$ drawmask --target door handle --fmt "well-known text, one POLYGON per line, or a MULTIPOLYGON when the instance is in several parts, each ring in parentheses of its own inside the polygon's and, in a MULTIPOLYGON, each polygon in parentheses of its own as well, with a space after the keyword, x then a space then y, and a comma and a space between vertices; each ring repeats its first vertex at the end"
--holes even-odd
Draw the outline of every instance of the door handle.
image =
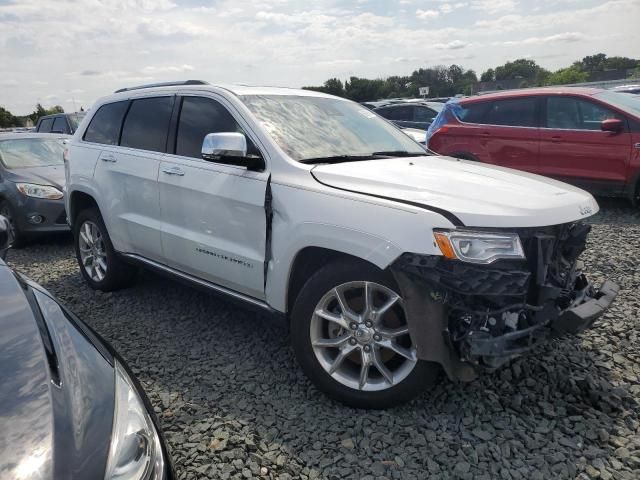
POLYGON ((551 139, 552 142, 557 143, 563 140, 561 136, 552 136, 551 139))
POLYGON ((640 149, 640 143, 636 143, 634 146, 635 149, 640 149))
POLYGON ((101 156, 101 160, 105 162, 114 163, 118 162, 114 155, 110 154, 106 154, 106 155, 101 156))
POLYGON ((185 172, 177 167, 172 167, 174 168, 166 168, 162 169, 162 172, 169 175, 182 176, 184 176, 185 172))

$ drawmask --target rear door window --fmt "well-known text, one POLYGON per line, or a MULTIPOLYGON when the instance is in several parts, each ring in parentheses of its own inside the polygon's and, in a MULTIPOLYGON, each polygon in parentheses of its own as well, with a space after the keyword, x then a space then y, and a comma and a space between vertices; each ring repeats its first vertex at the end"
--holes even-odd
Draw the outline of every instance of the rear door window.
POLYGON ((166 96, 139 99, 133 101, 124 121, 121 138, 120 146, 158 152, 165 152, 167 136, 174 101, 174 97, 166 96))
POLYGON ((83 139, 88 142, 110 145, 117 145, 123 117, 126 111, 129 101, 121 101, 101 106, 92 119, 84 135, 83 139))
POLYGON ((52 133, 53 132, 60 133, 68 133, 67 123, 65 118, 61 116, 60 117, 56 117, 51 128, 52 133))
POLYGON ((536 99, 532 97, 527 98, 522 98, 499 100, 493 101, 486 114, 486 119, 485 123, 493 125, 531 127, 536 127, 536 99))
POLYGON ((53 122, 53 118, 47 118, 42 120, 39 126, 37 131, 40 132, 48 133, 51 131, 53 122))
MULTIPOLYGON (((175 154, 195 158, 201 158, 202 144, 205 136, 210 133, 233 132, 242 132, 242 130, 227 109, 218 102, 212 99, 201 97, 184 97, 178 123, 175 154)), ((249 139, 246 140, 250 144, 249 139)))

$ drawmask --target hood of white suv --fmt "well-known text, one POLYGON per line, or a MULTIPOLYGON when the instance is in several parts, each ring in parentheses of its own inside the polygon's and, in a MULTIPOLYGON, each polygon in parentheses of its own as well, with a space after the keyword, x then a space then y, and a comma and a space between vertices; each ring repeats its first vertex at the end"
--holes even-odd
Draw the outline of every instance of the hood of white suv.
POLYGON ((335 188, 422 205, 431 209, 449 212, 459 219, 465 226, 486 227, 522 227, 545 226, 571 222, 594 215, 599 209, 597 202, 590 194, 578 188, 544 177, 515 170, 446 157, 430 156, 426 157, 397 158, 319 165, 312 170, 312 174, 319 182, 335 188))

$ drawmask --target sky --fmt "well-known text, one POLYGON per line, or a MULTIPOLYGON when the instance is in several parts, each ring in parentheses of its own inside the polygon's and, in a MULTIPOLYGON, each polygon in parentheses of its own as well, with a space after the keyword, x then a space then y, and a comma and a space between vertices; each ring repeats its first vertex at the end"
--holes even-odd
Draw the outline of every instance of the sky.
POLYGON ((408 74, 421 67, 457 63, 478 73, 517 58, 531 58, 549 70, 567 66, 587 55, 601 52, 611 56, 640 57, 640 0, 211 0, 0 0, 0 104, 18 116, 33 111, 37 101, 48 107, 59 103, 68 111, 89 107, 96 99, 122 87, 167 80, 200 79, 215 83, 235 83, 297 87, 322 84, 327 78, 357 76, 372 78, 408 74))

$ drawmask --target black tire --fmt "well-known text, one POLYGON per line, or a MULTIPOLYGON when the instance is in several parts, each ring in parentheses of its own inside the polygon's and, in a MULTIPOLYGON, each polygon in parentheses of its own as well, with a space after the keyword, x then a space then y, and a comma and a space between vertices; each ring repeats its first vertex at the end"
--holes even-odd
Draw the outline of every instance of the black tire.
POLYGON ((80 212, 73 223, 74 244, 76 255, 80 271, 84 279, 91 288, 107 292, 117 290, 128 287, 135 282, 137 275, 136 269, 122 260, 115 251, 101 215, 97 208, 90 208, 80 212), (87 222, 92 222, 98 229, 104 243, 104 249, 106 253, 106 271, 104 277, 99 281, 93 279, 87 271, 82 261, 80 251, 80 233, 82 226, 87 222))
POLYGON ((0 203, 0 215, 7 217, 9 221, 12 228, 13 240, 12 245, 11 243, 12 248, 20 248, 25 246, 27 238, 24 233, 19 230, 16 224, 16 218, 14 209, 8 201, 2 200, 0 203))
POLYGON ((312 348, 310 328, 314 310, 324 295, 336 286, 349 282, 360 281, 374 282, 391 289, 396 293, 399 291, 392 278, 374 266, 364 262, 350 261, 342 261, 328 264, 316 272, 304 285, 295 301, 290 316, 292 345, 297 359, 304 373, 318 388, 332 398, 349 406, 366 409, 383 409, 399 405, 412 399, 434 384, 438 378, 441 368, 438 364, 419 360, 407 377, 399 383, 385 390, 375 391, 364 391, 349 387, 336 380, 322 367, 312 348))

